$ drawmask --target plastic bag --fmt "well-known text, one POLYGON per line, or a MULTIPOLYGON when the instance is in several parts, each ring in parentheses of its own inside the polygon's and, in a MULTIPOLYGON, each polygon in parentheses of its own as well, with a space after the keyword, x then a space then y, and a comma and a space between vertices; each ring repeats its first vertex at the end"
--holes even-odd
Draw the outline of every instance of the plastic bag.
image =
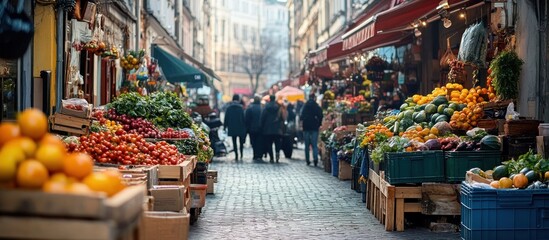
POLYGON ((89 106, 88 102, 84 99, 76 98, 70 98, 72 99, 62 100, 62 104, 63 108, 79 111, 87 111, 89 106))
POLYGON ((512 102, 508 105, 505 118, 507 120, 515 120, 519 119, 519 115, 520 115, 518 112, 514 111, 514 103, 512 102))
POLYGON ((472 25, 466 29, 462 37, 462 38, 458 55, 458 60, 468 63, 472 63, 481 66, 485 65, 486 52, 487 44, 486 29, 484 27, 483 23, 478 23, 472 25))

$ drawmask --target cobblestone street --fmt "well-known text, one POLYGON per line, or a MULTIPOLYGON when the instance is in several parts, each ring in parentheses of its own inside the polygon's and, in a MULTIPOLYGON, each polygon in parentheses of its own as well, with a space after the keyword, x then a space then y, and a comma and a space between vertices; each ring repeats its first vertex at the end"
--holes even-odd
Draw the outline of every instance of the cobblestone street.
POLYGON ((207 202, 198 221, 191 227, 189 239, 459 239, 459 233, 434 233, 425 228, 412 228, 402 232, 386 232, 384 228, 367 209, 361 199, 361 195, 350 188, 350 181, 341 181, 322 170, 322 166, 316 167, 305 165, 303 149, 294 149, 294 159, 281 158, 280 163, 271 164, 267 161, 260 162, 251 160, 251 149, 246 148, 244 161, 235 162, 233 152, 227 157, 216 159, 209 167, 218 171, 218 182, 215 186, 215 195, 207 195, 207 202))

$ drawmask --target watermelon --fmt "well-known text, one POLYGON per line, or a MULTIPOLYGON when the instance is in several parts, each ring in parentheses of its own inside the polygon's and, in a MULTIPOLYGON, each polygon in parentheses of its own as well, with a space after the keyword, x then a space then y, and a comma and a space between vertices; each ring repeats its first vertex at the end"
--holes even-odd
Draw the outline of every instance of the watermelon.
POLYGON ((433 114, 437 112, 437 108, 436 105, 432 104, 427 104, 425 108, 425 112, 429 114, 433 114))
POLYGON ((458 110, 459 109, 459 105, 455 103, 450 103, 448 107, 454 110, 458 110))
POLYGON ((431 118, 431 122, 436 123, 436 118, 439 118, 437 117, 441 115, 438 113, 436 113, 432 115, 431 118))
POLYGON ((436 123, 443 122, 448 122, 448 118, 449 119, 446 115, 440 115, 438 118, 437 116, 436 123))
POLYGON ((509 175, 509 173, 507 167, 503 165, 499 165, 501 166, 496 166, 493 170, 492 176, 494 180, 498 180, 502 178, 503 177, 508 177, 509 175))
POLYGON ((435 97, 431 103, 437 106, 441 105, 442 104, 447 104, 448 102, 447 98, 444 96, 437 96, 436 99, 435 97))
POLYGON ((421 111, 413 118, 414 122, 418 123, 425 122, 427 118, 426 115, 425 111, 423 110, 421 111))
POLYGON ((443 111, 446 116, 451 117, 454 113, 454 109, 453 109, 449 107, 449 108, 444 109, 444 111, 443 111))
POLYGON ((486 136, 482 138, 480 142, 481 144, 480 149, 483 150, 499 150, 501 149, 501 145, 500 141, 498 137, 493 135, 486 135, 486 136))

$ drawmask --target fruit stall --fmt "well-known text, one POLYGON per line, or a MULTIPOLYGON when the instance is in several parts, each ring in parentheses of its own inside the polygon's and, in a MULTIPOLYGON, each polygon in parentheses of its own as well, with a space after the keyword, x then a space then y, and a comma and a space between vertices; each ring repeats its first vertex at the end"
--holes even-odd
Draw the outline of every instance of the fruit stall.
MULTIPOLYGON (((335 94, 331 89, 324 92, 323 105, 325 112, 325 118, 320 130, 320 151, 325 171, 342 180, 351 180, 351 188, 363 194, 363 201, 375 217, 390 231, 404 231, 408 225, 427 225, 434 231, 460 231, 463 239, 504 238, 510 234, 521 236, 526 231, 529 239, 539 239, 549 228, 539 223, 544 221, 539 215, 533 219, 520 223, 514 220, 516 216, 531 216, 542 209, 549 195, 545 190, 549 181, 548 125, 535 119, 522 117, 515 107, 518 97, 518 83, 523 62, 511 48, 506 48, 488 58, 463 46, 459 56, 449 61, 446 83, 433 88, 428 94, 414 94, 406 98, 401 105, 386 109, 377 109, 370 119, 347 118, 348 109, 372 109, 362 94, 355 97, 335 94), (485 221, 491 217, 497 217, 499 221, 485 221), (500 216, 508 216, 507 220, 499 220, 500 216), (465 82, 470 77, 471 83, 465 82)), ((478 24, 472 24, 469 31, 478 31, 478 24)), ((468 41, 465 35, 461 42, 468 41)))
POLYGON ((158 92, 145 96, 132 92, 121 95, 106 106, 93 108, 84 101, 67 101, 70 111, 63 110, 48 119, 40 111, 31 109, 21 113, 17 125, 3 122, 0 128, 4 134, 0 140, 2 194, 0 211, 4 214, 0 237, 13 238, 27 238, 58 239, 60 235, 71 236, 86 233, 99 239, 128 239, 187 238, 189 224, 196 222, 204 204, 209 182, 213 190, 213 181, 207 181, 208 165, 213 156, 206 130, 197 124, 184 110, 184 104, 175 94, 158 92), (158 233, 157 225, 170 226, 178 230, 158 233), (19 226, 30 226, 40 230, 30 233, 19 226), (51 127, 54 133, 45 132, 51 127), (56 125, 65 127, 56 129, 56 125))

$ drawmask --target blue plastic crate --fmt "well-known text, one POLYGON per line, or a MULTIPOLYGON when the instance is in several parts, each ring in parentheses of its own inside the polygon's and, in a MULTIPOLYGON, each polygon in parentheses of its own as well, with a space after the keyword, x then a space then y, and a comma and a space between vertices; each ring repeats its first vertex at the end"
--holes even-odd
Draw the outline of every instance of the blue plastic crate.
POLYGON ((470 184, 463 182, 461 186, 461 239, 495 239, 499 240, 514 239, 549 239, 549 189, 525 190, 527 189, 512 189, 504 190, 473 188, 470 184))

